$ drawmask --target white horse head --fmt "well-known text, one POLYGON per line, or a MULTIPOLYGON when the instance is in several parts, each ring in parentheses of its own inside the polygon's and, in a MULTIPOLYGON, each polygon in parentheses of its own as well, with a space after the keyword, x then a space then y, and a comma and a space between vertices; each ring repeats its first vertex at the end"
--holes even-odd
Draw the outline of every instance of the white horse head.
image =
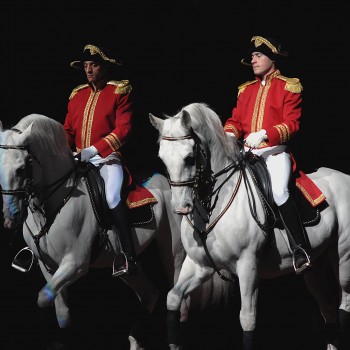
POLYGON ((159 140, 160 145, 159 150, 159 156, 165 165, 169 175, 169 180, 172 187, 172 204, 176 212, 180 214, 187 214, 192 212, 193 208, 193 187, 197 185, 198 177, 201 171, 210 171, 214 172, 221 167, 230 162, 237 152, 237 148, 233 147, 232 141, 228 139, 223 131, 222 124, 219 116, 204 103, 193 103, 183 108, 179 113, 172 117, 167 116, 165 120, 159 118, 149 113, 150 120, 153 126, 158 130, 160 135, 159 140))

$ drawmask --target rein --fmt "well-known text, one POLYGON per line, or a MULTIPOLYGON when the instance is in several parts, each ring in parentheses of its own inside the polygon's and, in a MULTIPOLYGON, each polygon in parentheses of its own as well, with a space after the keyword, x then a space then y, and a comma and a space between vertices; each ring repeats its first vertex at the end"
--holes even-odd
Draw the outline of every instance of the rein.
POLYGON ((261 192, 250 166, 246 159, 248 159, 247 155, 242 155, 239 160, 230 164, 216 174, 209 173, 207 164, 203 165, 198 158, 205 152, 200 147, 200 141, 198 137, 191 128, 191 133, 186 135, 177 137, 165 136, 160 137, 162 140, 173 141, 178 141, 188 139, 194 139, 195 145, 196 175, 192 178, 186 181, 173 181, 168 177, 169 184, 174 187, 187 186, 193 187, 193 194, 195 199, 197 199, 206 210, 208 218, 204 218, 196 206, 194 206, 199 216, 203 222, 208 223, 212 212, 216 205, 219 193, 222 188, 238 169, 239 171, 239 177, 234 190, 229 201, 222 212, 209 224, 205 230, 198 229, 186 214, 186 220, 193 229, 199 236, 201 240, 207 256, 213 268, 223 280, 233 282, 233 280, 228 278, 221 273, 212 258, 206 244, 206 240, 208 235, 227 211, 235 198, 243 178, 248 197, 248 200, 251 213, 258 226, 266 233, 271 226, 260 222, 256 213, 256 207, 251 185, 247 177, 246 166, 253 178, 253 183, 264 206, 266 211, 272 208, 266 208, 268 202, 261 192), (214 185, 218 177, 229 172, 231 169, 232 171, 214 191, 214 185), (202 185, 208 187, 208 195, 204 198, 200 198, 199 192, 202 185), (211 206, 214 195, 216 196, 211 206))
POLYGON ((199 160, 200 156, 207 161, 206 155, 204 151, 200 146, 200 142, 198 137, 191 128, 191 133, 186 135, 177 137, 167 136, 162 136, 160 139, 170 141, 178 141, 188 139, 194 139, 195 143, 196 176, 186 181, 173 181, 168 177, 169 184, 175 187, 188 186, 193 187, 193 195, 202 205, 208 213, 208 219, 203 218, 197 210, 198 214, 204 222, 209 222, 209 218, 213 209, 214 209, 218 198, 219 192, 223 186, 233 175, 239 168, 240 170, 239 179, 229 201, 224 209, 208 227, 204 230, 199 230, 191 221, 186 214, 186 219, 195 232, 197 232, 201 240, 207 256, 213 268, 218 274, 220 278, 226 281, 234 282, 234 280, 228 278, 221 273, 212 258, 207 247, 206 242, 207 236, 213 229, 226 212, 231 205, 239 189, 243 175, 241 165, 241 161, 232 163, 216 174, 209 173, 207 164, 203 165, 199 160), (230 171, 232 168, 232 171, 218 188, 214 191, 214 185, 218 177, 230 171), (204 198, 200 199, 199 191, 203 185, 209 188, 208 195, 204 198), (212 206, 210 206, 211 199, 216 193, 216 197, 212 206), (208 178, 205 177, 206 174, 208 178))
MULTIPOLYGON (((70 177, 72 173, 76 171, 76 167, 75 166, 60 178, 48 185, 39 192, 34 193, 32 187, 33 183, 32 172, 32 159, 35 159, 40 166, 40 163, 36 157, 31 151, 29 146, 19 145, 0 145, 0 148, 6 150, 13 149, 27 151, 28 153, 28 161, 27 166, 30 165, 28 181, 29 185, 22 189, 9 189, 5 190, 1 189, 1 193, 4 195, 11 195, 24 194, 24 207, 29 209, 33 213, 37 210, 44 216, 44 212, 33 202, 33 209, 29 205, 30 198, 33 199, 50 188, 56 186, 45 199, 46 200, 59 189, 62 184, 70 177)), ((74 183, 68 194, 57 207, 54 211, 46 220, 45 224, 41 228, 38 234, 33 234, 29 228, 26 221, 25 223, 30 234, 37 248, 39 256, 46 269, 50 274, 55 273, 47 265, 44 261, 42 251, 40 247, 39 241, 49 230, 57 215, 71 197, 74 190, 76 189, 78 176, 75 176, 74 183)))

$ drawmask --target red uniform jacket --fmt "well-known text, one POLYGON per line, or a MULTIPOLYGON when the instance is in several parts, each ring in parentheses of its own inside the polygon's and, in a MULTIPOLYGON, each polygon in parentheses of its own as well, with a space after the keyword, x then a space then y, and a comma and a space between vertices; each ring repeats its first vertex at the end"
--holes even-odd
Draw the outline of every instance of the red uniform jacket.
POLYGON ((302 98, 301 93, 302 87, 298 78, 286 78, 277 70, 267 77, 265 86, 262 86, 259 79, 245 83, 239 86, 237 105, 232 111, 232 115, 226 122, 224 126, 225 131, 234 133, 237 138, 246 138, 250 133, 265 129, 268 137, 268 142, 263 142, 260 147, 273 146, 287 142, 299 129, 302 98))
POLYGON ((133 116, 131 96, 132 87, 126 79, 122 81, 109 81, 105 87, 95 92, 88 84, 80 85, 72 91, 68 105, 68 112, 64 123, 64 127, 70 147, 78 151, 92 145, 96 147, 101 157, 105 157, 114 152, 120 153, 119 149, 126 141, 130 133, 133 116))
MULTIPOLYGON (((279 69, 267 76, 265 85, 263 86, 259 78, 245 83, 239 86, 237 105, 233 108, 231 117, 227 119, 224 125, 224 131, 234 133, 236 137, 245 139, 251 133, 265 128, 268 140, 262 142, 259 148, 274 146, 287 143, 299 130, 301 113, 302 95, 302 86, 298 78, 288 78, 281 75, 279 69)), ((297 177, 297 186, 313 206, 316 206, 325 200, 325 197, 314 183, 310 179, 307 175, 300 171, 297 177)), ((294 172, 296 169, 296 164, 294 158, 292 157, 294 172)))

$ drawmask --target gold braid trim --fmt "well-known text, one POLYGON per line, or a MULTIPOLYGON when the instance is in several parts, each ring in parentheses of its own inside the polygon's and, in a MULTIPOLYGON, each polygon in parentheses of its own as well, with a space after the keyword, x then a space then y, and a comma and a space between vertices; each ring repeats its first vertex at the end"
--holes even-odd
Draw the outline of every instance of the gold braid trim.
POLYGON ((228 124, 224 126, 224 131, 228 132, 232 132, 237 138, 239 134, 239 132, 238 131, 233 124, 228 124))
POLYGON ((288 126, 284 123, 274 126, 277 130, 280 136, 281 143, 283 143, 289 140, 290 139, 290 135, 288 126))
POLYGON ((244 91, 246 87, 252 84, 257 82, 257 80, 252 80, 254 81, 248 81, 242 84, 238 87, 238 96, 244 91))
POLYGON ((104 138, 104 139, 108 144, 110 148, 114 151, 118 150, 120 148, 121 144, 121 143, 118 138, 116 134, 112 133, 111 133, 105 137, 104 138))
POLYGON ((301 93, 303 89, 302 84, 301 84, 299 79, 297 78, 290 78, 280 75, 279 75, 276 77, 286 82, 285 89, 285 90, 289 91, 293 93, 301 93))
POLYGON ((303 187, 298 183, 296 183, 296 185, 305 197, 312 205, 314 207, 315 207, 323 201, 324 201, 326 197, 324 196, 326 195, 322 194, 314 200, 308 193, 304 187, 303 187))
POLYGON ((146 204, 153 203, 157 203, 157 200, 154 198, 145 198, 145 199, 135 202, 130 202, 129 198, 128 200, 127 198, 127 204, 130 209, 142 206, 146 204))
POLYGON ((96 46, 89 44, 84 47, 84 51, 87 50, 89 50, 91 55, 99 54, 105 61, 108 61, 112 63, 120 65, 120 62, 119 62, 114 59, 112 59, 106 56, 101 49, 96 46))
POLYGON ((107 83, 108 85, 112 85, 116 86, 116 88, 114 92, 116 94, 126 94, 131 92, 132 91, 132 87, 129 81, 130 80, 123 80, 119 81, 113 80, 107 83))
POLYGON ((89 86, 88 84, 84 84, 80 85, 73 89, 69 97, 69 100, 73 98, 79 90, 83 89, 89 86))
POLYGON ((279 52, 275 46, 271 44, 268 40, 260 36, 253 36, 251 40, 251 42, 254 42, 254 46, 257 47, 258 47, 263 44, 265 44, 273 53, 278 54, 279 52))

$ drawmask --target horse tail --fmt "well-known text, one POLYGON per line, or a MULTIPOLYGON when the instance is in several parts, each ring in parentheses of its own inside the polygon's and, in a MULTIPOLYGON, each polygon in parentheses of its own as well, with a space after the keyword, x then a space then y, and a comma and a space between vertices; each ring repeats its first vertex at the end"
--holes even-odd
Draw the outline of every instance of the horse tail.
POLYGON ((236 279, 232 279, 228 276, 226 276, 227 272, 224 270, 219 272, 227 279, 224 279, 216 273, 208 280, 204 282, 201 286, 191 293, 191 307, 194 306, 203 309, 207 308, 209 306, 228 305, 229 301, 234 295, 238 284, 236 279))

